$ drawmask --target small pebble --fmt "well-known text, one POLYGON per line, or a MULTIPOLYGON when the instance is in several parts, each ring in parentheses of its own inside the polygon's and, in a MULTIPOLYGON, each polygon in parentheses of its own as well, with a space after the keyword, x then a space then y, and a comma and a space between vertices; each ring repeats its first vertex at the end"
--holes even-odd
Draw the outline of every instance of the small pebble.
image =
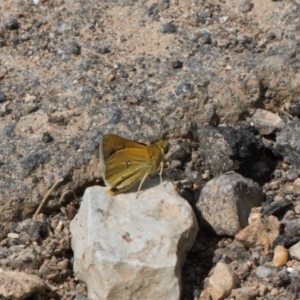
POLYGON ((296 260, 300 260, 300 242, 297 243, 291 247, 289 249, 289 254, 291 258, 296 260))
POLYGON ((0 93, 0 103, 3 102, 5 102, 6 101, 6 97, 5 92, 4 94, 1 90, 0 93))
POLYGON ((36 100, 36 96, 32 95, 26 95, 24 99, 25 103, 27 103, 32 102, 36 100))
POLYGON ((176 33, 178 29, 176 25, 172 23, 165 23, 167 24, 163 24, 160 30, 160 32, 164 34, 171 33, 176 33))
POLYGON ((29 102, 25 107, 25 111, 28 115, 29 114, 37 110, 38 106, 32 102, 29 102))
POLYGON ((251 224, 258 220, 259 219, 260 219, 262 218, 262 214, 260 213, 251 213, 248 219, 248 223, 251 224))
POLYGON ((123 43, 127 41, 127 38, 123 35, 121 35, 119 39, 121 43, 123 43))
POLYGON ((4 68, 0 66, 0 79, 3 79, 6 75, 7 74, 7 70, 4 68))
POLYGON ((276 179, 277 178, 281 178, 282 176, 282 171, 280 170, 275 170, 273 173, 276 179))
POLYGON ((81 49, 80 45, 77 44, 77 42, 73 41, 71 43, 70 41, 69 47, 68 47, 71 53, 75 55, 80 55, 81 53, 81 49))
POLYGON ((291 181, 291 182, 296 180, 297 179, 299 174, 298 170, 295 169, 291 169, 289 170, 285 173, 283 177, 284 177, 283 179, 287 181, 291 181))
POLYGON ((300 178, 298 178, 294 181, 293 186, 293 192, 294 196, 299 196, 300 194, 300 178))
POLYGON ((51 226, 54 231, 58 225, 59 221, 57 219, 53 219, 51 222, 51 226))
POLYGON ((43 143, 47 143, 53 141, 53 138, 49 132, 44 132, 42 137, 42 141, 43 143))
POLYGON ((280 245, 279 245, 275 248, 274 252, 273 261, 273 265, 276 267, 281 267, 285 265, 288 260, 289 257, 288 252, 286 248, 280 245))
POLYGON ((183 67, 183 63, 181 61, 177 60, 173 61, 171 63, 172 68, 175 68, 173 69, 178 68, 182 68, 183 67))
POLYGON ((12 239, 16 239, 20 237, 19 234, 15 233, 8 233, 7 237, 12 239))
POLYGON ((281 201, 285 198, 281 195, 277 195, 274 197, 274 201, 281 201))
POLYGON ((244 13, 251 11, 251 10, 253 6, 253 2, 252 4, 250 0, 242 0, 239 6, 239 10, 244 13))
POLYGON ((170 169, 172 169, 172 170, 177 168, 181 168, 182 166, 182 162, 179 160, 172 160, 170 164, 170 169))
POLYGON ((2 113, 4 115, 7 111, 8 107, 10 103, 10 101, 6 101, 8 102, 3 103, 0 109, 0 113, 2 113))
POLYGON ((296 214, 300 214, 300 204, 297 204, 294 208, 294 210, 296 214))
POLYGON ((104 45, 100 45, 96 50, 98 53, 102 54, 106 54, 110 52, 110 51, 109 47, 104 45))
POLYGON ((19 21, 18 23, 17 19, 11 17, 9 18, 8 19, 4 21, 4 27, 9 30, 17 30, 19 27, 19 21))
POLYGON ((277 288, 273 288, 270 292, 271 295, 273 296, 277 296, 279 294, 279 290, 277 288))
POLYGON ((108 77, 108 81, 111 82, 115 80, 115 75, 114 74, 110 74, 108 77))
POLYGON ((64 222, 63 221, 59 221, 59 222, 55 230, 56 230, 56 232, 60 233, 60 231, 61 233, 64 227, 64 222))
POLYGON ((273 267, 266 265, 262 266, 260 266, 256 269, 255 273, 256 271, 256 276, 259 278, 263 279, 267 277, 272 275, 276 269, 273 267))
POLYGON ((268 290, 267 286, 263 284, 261 284, 259 288, 259 295, 261 296, 265 296, 267 294, 268 290))
POLYGON ((280 184, 279 181, 274 181, 269 184, 269 188, 273 190, 278 190, 280 188, 280 184))
POLYGON ((206 44, 211 44, 212 42, 211 35, 210 33, 206 33, 202 35, 201 38, 201 44, 205 45, 206 44))

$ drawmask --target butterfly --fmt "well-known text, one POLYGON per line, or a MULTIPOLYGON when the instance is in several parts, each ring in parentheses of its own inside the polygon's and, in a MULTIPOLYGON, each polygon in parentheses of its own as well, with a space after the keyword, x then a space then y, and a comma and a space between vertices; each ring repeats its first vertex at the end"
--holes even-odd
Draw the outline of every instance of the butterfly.
POLYGON ((102 166, 102 173, 105 184, 110 188, 109 194, 114 195, 121 193, 130 189, 136 182, 141 181, 137 193, 136 198, 137 198, 143 183, 148 176, 148 175, 157 173, 160 169, 160 179, 162 184, 162 176, 164 157, 168 150, 169 144, 167 141, 163 140, 148 145, 123 138, 117 135, 111 134, 107 134, 102 136, 100 147, 100 155, 102 166))

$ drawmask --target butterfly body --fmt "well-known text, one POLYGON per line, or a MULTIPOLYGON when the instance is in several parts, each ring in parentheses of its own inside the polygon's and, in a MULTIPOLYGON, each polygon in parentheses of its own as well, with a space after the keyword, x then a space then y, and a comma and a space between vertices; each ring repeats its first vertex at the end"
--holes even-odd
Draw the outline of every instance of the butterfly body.
POLYGON ((149 174, 156 174, 160 169, 160 176, 162 172, 164 155, 168 147, 168 142, 161 140, 156 143, 148 145, 126 139, 116 135, 110 134, 103 136, 101 142, 101 149, 102 171, 105 184, 110 187, 109 193, 113 195, 123 192, 131 188, 136 182, 141 181, 138 192, 138 194, 142 184, 149 174))

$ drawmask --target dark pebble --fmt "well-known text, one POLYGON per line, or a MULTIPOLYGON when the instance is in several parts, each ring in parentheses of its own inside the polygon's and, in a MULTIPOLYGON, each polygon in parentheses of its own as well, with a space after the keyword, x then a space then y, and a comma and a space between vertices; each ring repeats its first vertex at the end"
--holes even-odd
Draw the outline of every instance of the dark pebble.
POLYGON ((272 204, 270 203, 274 202, 274 196, 270 194, 267 194, 265 198, 265 202, 268 204, 272 204))
POLYGON ((147 16, 156 15, 159 11, 157 8, 158 4, 157 6, 157 3, 154 3, 147 9, 146 14, 147 16))
POLYGON ((121 122, 122 116, 122 112, 119 110, 117 110, 113 115, 109 121, 109 124, 114 125, 115 125, 121 122))
POLYGON ((205 19, 211 17, 211 12, 209 11, 202 11, 198 12, 198 17, 201 19, 205 19))
POLYGON ((81 63, 79 64, 81 69, 84 71, 87 71, 91 69, 91 63, 90 59, 83 59, 79 62, 81 63))
POLYGON ((101 46, 97 47, 96 51, 101 54, 106 54, 110 52, 110 50, 108 46, 100 45, 101 46))
POLYGON ((290 102, 289 109, 288 107, 288 112, 293 116, 294 116, 298 117, 300 114, 300 100, 296 98, 293 98, 290 102))
POLYGON ((160 32, 165 34, 170 33, 176 33, 178 29, 178 28, 175 24, 171 23, 167 23, 163 25, 162 26, 160 30, 160 32))
POLYGON ((4 128, 4 132, 6 136, 12 138, 16 136, 14 135, 16 135, 14 131, 15 129, 16 123, 13 123, 8 125, 4 128))
POLYGON ((300 220, 298 219, 294 220, 292 220, 286 223, 284 231, 287 234, 291 237, 298 236, 300 235, 300 220))
POLYGON ((9 248, 5 247, 4 246, 1 250, 0 248, 0 259, 6 258, 10 256, 12 253, 12 252, 9 248))
POLYGON ((75 55, 80 55, 81 53, 81 47, 76 43, 78 42, 73 41, 71 43, 70 41, 69 48, 70 52, 75 55))
POLYGON ((290 236, 289 236, 285 234, 280 234, 282 235, 279 235, 273 243, 273 249, 275 249, 277 245, 281 245, 285 247, 289 246, 290 244, 291 246, 291 240, 290 236))
POLYGON ((292 204, 292 201, 288 199, 282 199, 284 200, 279 200, 271 203, 269 206, 264 209, 263 214, 266 217, 271 215, 275 213, 275 212, 278 213, 289 208, 292 204))
POLYGON ((237 38, 238 43, 243 44, 251 43, 252 39, 252 37, 240 35, 238 35, 237 38))
POLYGON ((14 18, 10 18, 4 21, 4 27, 9 30, 17 30, 19 27, 20 26, 18 21, 16 21, 18 20, 14 18))
POLYGON ((20 225, 20 232, 23 233, 23 231, 26 235, 26 239, 27 239, 30 241, 38 241, 42 239, 42 237, 45 237, 47 233, 47 225, 46 221, 45 223, 37 221, 30 219, 26 219, 28 220, 24 220, 20 225))
POLYGON ((4 94, 1 90, 0 92, 0 102, 5 102, 6 101, 6 97, 5 92, 4 94))
POLYGON ((123 35, 121 35, 120 38, 120 42, 122 42, 122 43, 127 41, 127 38, 123 35))
POLYGON ((177 60, 173 61, 171 63, 172 68, 175 68, 173 69, 178 68, 182 68, 183 67, 183 63, 181 61, 177 60))
POLYGON ((291 281, 291 279, 288 274, 286 270, 287 269, 283 269, 276 274, 273 273, 272 276, 272 283, 277 287, 282 287, 288 285, 291 281))
POLYGON ((129 76, 129 75, 124 69, 120 69, 118 72, 118 75, 122 78, 128 78, 129 76))
POLYGON ((41 21, 37 20, 36 19, 33 23, 33 26, 37 28, 40 28, 43 24, 41 21))
POLYGON ((288 292, 296 294, 296 293, 299 294, 300 292, 300 282, 299 278, 293 278, 290 284, 287 288, 288 292))
MULTIPOLYGON (((15 44, 15 46, 21 43, 21 40, 19 36, 14 36, 16 37, 13 37, 11 41, 14 46, 15 44)), ((33 51, 32 53, 30 50, 26 53, 29 55, 32 55, 33 51)))
POLYGON ((206 33, 202 35, 201 40, 201 44, 210 44, 212 43, 211 34, 207 33, 206 33))
POLYGON ((61 125, 66 125, 68 124, 68 120, 63 116, 50 116, 48 120, 49 123, 53 123, 61 125))
POLYGON ((27 171, 27 174, 30 174, 34 169, 43 164, 49 161, 50 157, 49 153, 43 152, 45 153, 40 153, 36 152, 38 153, 32 153, 26 156, 21 159, 20 160, 21 166, 22 164, 23 169, 27 171))
POLYGON ((42 142, 47 143, 53 141, 53 137, 51 136, 49 132, 44 132, 42 138, 42 142))

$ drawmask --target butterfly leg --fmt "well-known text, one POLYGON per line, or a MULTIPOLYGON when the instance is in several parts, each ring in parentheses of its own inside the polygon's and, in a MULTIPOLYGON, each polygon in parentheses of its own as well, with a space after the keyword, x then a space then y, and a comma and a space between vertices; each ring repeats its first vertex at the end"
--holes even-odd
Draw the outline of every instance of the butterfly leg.
POLYGON ((136 195, 136 200, 138 197, 138 195, 142 186, 143 183, 147 177, 149 173, 147 172, 144 176, 140 184, 136 195))
POLYGON ((160 174, 159 172, 160 177, 160 181, 163 186, 162 176, 163 168, 163 162, 161 162, 160 165, 160 174))

